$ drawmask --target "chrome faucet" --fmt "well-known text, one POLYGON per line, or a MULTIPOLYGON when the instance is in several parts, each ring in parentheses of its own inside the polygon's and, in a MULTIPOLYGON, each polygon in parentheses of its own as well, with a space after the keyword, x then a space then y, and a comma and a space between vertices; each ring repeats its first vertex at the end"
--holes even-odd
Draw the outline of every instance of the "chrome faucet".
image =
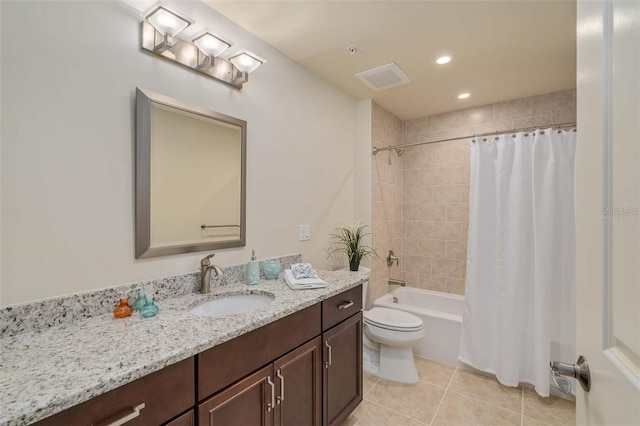
POLYGON ((211 271, 215 271, 216 276, 222 276, 223 272, 221 268, 217 265, 211 264, 209 259, 210 259, 216 255, 212 254, 207 256, 201 260, 201 265, 200 269, 201 273, 201 293, 206 294, 210 293, 211 271))

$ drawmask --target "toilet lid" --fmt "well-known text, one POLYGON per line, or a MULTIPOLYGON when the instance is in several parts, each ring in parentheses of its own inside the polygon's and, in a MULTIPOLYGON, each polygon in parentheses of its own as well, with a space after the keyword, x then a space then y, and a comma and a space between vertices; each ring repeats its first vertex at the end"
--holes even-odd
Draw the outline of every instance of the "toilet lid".
POLYGON ((364 312, 364 318, 366 323, 384 328, 402 331, 412 331, 421 329, 423 325, 423 321, 419 317, 403 311, 387 308, 374 307, 373 309, 364 312))

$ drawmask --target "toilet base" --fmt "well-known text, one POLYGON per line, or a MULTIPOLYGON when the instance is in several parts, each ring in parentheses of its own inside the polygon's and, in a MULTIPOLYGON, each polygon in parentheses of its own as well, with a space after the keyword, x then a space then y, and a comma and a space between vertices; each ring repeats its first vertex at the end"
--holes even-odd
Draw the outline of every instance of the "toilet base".
POLYGON ((415 363, 411 346, 396 346, 380 345, 379 377, 389 380, 404 383, 413 384, 418 382, 419 378, 415 363))

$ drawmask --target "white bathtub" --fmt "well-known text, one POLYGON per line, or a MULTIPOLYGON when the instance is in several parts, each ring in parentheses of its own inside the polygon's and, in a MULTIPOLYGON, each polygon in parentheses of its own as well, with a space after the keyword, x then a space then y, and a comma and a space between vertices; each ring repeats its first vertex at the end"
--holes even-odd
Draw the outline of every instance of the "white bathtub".
POLYGON ((458 359, 459 347, 462 330, 462 318, 464 306, 464 297, 459 295, 407 287, 401 287, 388 294, 381 297, 374 302, 374 306, 397 309, 411 313, 421 318, 424 324, 425 336, 421 342, 414 347, 414 354, 442 362, 454 366, 459 364, 458 359), (393 297, 397 298, 398 303, 393 302, 393 297))

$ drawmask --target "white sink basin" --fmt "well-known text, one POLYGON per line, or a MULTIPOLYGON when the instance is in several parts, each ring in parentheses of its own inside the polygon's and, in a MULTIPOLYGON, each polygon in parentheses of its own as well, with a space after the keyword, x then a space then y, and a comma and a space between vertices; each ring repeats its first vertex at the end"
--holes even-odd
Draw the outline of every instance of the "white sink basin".
POLYGON ((255 310, 271 303, 276 297, 266 294, 241 294, 239 295, 232 295, 216 299, 203 302, 189 309, 190 313, 198 316, 215 317, 243 313, 255 310))

